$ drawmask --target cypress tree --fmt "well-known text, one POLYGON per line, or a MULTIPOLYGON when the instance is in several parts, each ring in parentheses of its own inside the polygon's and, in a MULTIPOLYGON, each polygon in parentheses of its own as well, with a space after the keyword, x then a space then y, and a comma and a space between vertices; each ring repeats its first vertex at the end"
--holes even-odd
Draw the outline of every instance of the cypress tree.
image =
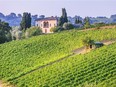
POLYGON ((59 22, 59 26, 61 26, 65 23, 68 22, 66 9, 64 8, 62 8, 62 16, 60 18, 59 22))
POLYGON ((26 30, 26 29, 31 27, 31 14, 26 12, 24 12, 23 15, 22 20, 20 24, 21 30, 24 30, 22 29, 26 30))
POLYGON ((84 20, 84 25, 85 29, 86 29, 90 27, 90 21, 89 17, 85 17, 84 20))

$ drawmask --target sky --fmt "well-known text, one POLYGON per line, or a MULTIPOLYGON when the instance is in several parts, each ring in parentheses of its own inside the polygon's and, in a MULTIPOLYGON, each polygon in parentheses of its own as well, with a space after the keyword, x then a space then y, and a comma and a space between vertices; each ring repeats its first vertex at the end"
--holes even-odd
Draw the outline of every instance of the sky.
POLYGON ((89 16, 93 17, 102 16, 110 17, 110 15, 115 14, 116 14, 116 0, 0 0, 0 12, 1 12, 6 15, 11 14, 9 13, 13 12, 17 14, 20 13, 22 14, 24 12, 29 12, 33 15, 35 14, 48 16, 61 16, 62 12, 62 8, 65 8, 67 12, 67 15, 70 16, 74 17, 75 15, 83 17, 89 16))

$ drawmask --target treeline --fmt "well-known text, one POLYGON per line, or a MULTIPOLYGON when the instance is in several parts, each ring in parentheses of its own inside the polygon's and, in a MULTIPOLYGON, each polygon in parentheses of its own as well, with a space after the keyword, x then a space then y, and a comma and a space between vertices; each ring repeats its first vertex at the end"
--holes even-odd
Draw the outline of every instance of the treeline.
POLYGON ((40 28, 38 27, 33 27, 35 26, 31 27, 31 14, 27 12, 24 12, 23 15, 22 20, 19 27, 13 27, 11 28, 8 23, 5 22, 0 20, 0 44, 3 43, 8 42, 14 40, 18 40, 31 37, 32 36, 34 36, 42 34, 42 32, 40 28))
MULTIPOLYGON (((30 13, 26 12, 24 12, 22 18, 21 22, 19 27, 13 27, 11 28, 8 23, 4 22, 0 20, 0 43, 4 43, 12 40, 18 40, 31 37, 34 36, 41 35, 42 33, 42 29, 40 27, 36 27, 31 25, 32 18, 30 13)), ((101 23, 97 23, 91 24, 91 21, 89 17, 85 17, 83 20, 79 18, 79 17, 75 19, 75 23, 73 24, 70 22, 67 16, 67 13, 65 8, 62 8, 62 14, 60 18, 58 20, 58 26, 51 28, 52 29, 49 31, 53 32, 61 32, 61 31, 74 29, 74 28, 78 30, 79 29, 86 29, 91 28, 100 29, 100 27, 104 26, 115 25, 115 23, 109 24, 101 23)))
POLYGON ((58 22, 58 26, 51 28, 51 31, 54 32, 59 32, 65 30, 70 30, 75 28, 76 29, 85 29, 92 28, 101 29, 99 28, 103 26, 116 25, 116 23, 107 24, 102 22, 98 23, 91 24, 91 22, 90 17, 85 17, 84 19, 80 19, 78 16, 75 20, 75 22, 73 25, 70 21, 69 19, 68 21, 67 13, 65 8, 62 8, 62 15, 59 19, 58 22))

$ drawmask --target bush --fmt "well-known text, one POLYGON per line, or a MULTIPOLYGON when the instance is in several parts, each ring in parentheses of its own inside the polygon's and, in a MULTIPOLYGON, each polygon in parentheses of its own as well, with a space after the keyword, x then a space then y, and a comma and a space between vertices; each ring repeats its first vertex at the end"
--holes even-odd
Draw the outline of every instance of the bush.
POLYGON ((52 32, 59 32, 65 29, 61 28, 63 27, 58 26, 57 27, 53 27, 49 30, 52 32))
POLYGON ((9 31, 6 35, 7 41, 8 42, 12 40, 12 36, 10 32, 9 31))
POLYGON ((69 30, 74 28, 73 23, 72 25, 69 21, 68 23, 64 23, 63 26, 64 29, 69 30))
POLYGON ((25 37, 28 38, 34 36, 41 35, 42 34, 42 30, 38 27, 30 27, 32 28, 28 28, 25 33, 25 37))
POLYGON ((22 39, 22 32, 23 31, 20 30, 16 31, 15 36, 16 40, 18 40, 22 39))
POLYGON ((23 31, 19 29, 21 28, 17 26, 16 27, 12 27, 11 33, 12 37, 12 40, 18 40, 22 39, 23 31))

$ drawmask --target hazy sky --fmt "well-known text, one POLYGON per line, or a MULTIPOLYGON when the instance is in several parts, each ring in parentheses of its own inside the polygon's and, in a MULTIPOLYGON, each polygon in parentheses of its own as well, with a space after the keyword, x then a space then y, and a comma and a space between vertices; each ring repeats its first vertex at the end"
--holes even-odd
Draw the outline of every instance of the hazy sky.
POLYGON ((40 15, 43 14, 47 16, 61 16, 61 8, 66 8, 68 16, 74 16, 76 15, 84 17, 86 16, 90 16, 94 17, 99 16, 105 16, 110 17, 110 15, 115 14, 116 14, 116 0, 0 0, 0 12, 4 13, 6 16, 6 14, 10 14, 11 12, 15 12, 16 14, 20 13, 22 14, 24 12, 31 12, 31 14, 36 14, 40 15))

